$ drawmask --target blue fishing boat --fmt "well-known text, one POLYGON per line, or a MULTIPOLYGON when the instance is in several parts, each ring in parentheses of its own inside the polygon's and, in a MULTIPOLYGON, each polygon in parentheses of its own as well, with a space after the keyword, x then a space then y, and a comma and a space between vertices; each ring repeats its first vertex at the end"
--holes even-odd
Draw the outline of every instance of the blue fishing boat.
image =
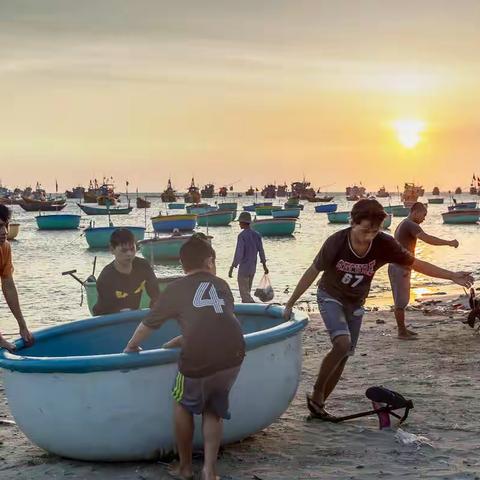
POLYGON ((471 202, 457 202, 450 206, 448 206, 448 210, 450 211, 459 210, 463 210, 467 209, 468 210, 475 209, 477 208, 477 204, 476 200, 471 202))
POLYGON ((191 205, 187 205, 186 210, 187 214, 193 214, 197 215, 204 214, 218 210, 217 206, 213 206, 208 204, 193 204, 191 205))
POLYGON ((143 257, 152 263, 163 260, 178 260, 180 257, 180 249, 191 237, 191 235, 173 235, 166 237, 155 237, 150 239, 146 239, 139 242, 138 243, 139 250, 143 257))
POLYGON ((80 223, 81 217, 80 215, 68 214, 54 214, 50 215, 40 215, 35 217, 37 223, 38 229, 43 230, 68 230, 77 229, 80 223))
POLYGON ((272 217, 275 218, 298 218, 300 214, 300 210, 299 208, 289 207, 291 208, 286 208, 278 210, 272 210, 272 217))
POLYGON ((480 216, 480 209, 467 209, 463 208, 463 209, 449 211, 449 212, 442 213, 443 222, 446 224, 474 224, 478 223, 480 216))
POLYGON ((315 212, 318 213, 327 213, 336 212, 338 205, 336 204, 323 204, 321 205, 316 205, 315 208, 315 212))
POLYGON ((197 216, 197 222, 198 226, 208 227, 219 226, 228 226, 233 220, 232 216, 232 212, 228 211, 215 211, 202 214, 197 216))
POLYGON ((350 222, 350 211, 344 211, 340 212, 331 212, 327 213, 329 223, 338 224, 349 224, 350 222))
POLYGON ((84 230, 85 238, 90 249, 91 248, 108 248, 110 244, 110 239, 113 232, 118 229, 121 228, 127 229, 132 232, 134 236, 136 241, 143 240, 145 233, 145 227, 127 226, 118 226, 98 227, 90 226, 84 230))
POLYGON ((171 232, 176 229, 180 231, 191 231, 195 229, 196 225, 197 215, 193 214, 186 214, 164 215, 159 215, 151 219, 153 227, 156 232, 171 232))
POLYGON ((186 204, 184 203, 177 203, 171 202, 173 203, 168 203, 168 209, 175 210, 181 210, 185 208, 186 204))
POLYGON ((402 206, 396 206, 392 207, 391 212, 388 212, 386 208, 385 209, 386 213, 392 213, 393 217, 407 217, 410 213, 410 207, 402 206))
POLYGON ((443 204, 444 202, 444 198, 438 197, 434 198, 428 198, 428 204, 443 204))
POLYGON ((88 205, 77 203, 78 207, 87 215, 125 215, 130 213, 133 209, 133 207, 114 206, 98 207, 93 207, 88 205))
POLYGON ((296 218, 274 218, 270 219, 263 219, 259 220, 257 219, 251 223, 251 228, 257 232, 263 237, 272 236, 289 236, 293 234, 295 230, 296 222, 296 218))
MULTIPOLYGON (((34 333, 36 342, 32 347, 25 347, 22 340, 17 340, 14 354, 0 348, 0 368, 4 369, 2 380, 7 402, 17 425, 30 440, 41 448, 58 456, 87 461, 138 461, 158 458, 175 450, 175 442, 171 388, 177 374, 180 349, 163 349, 162 345, 181 333, 176 321, 170 319, 145 342, 143 351, 135 354, 122 353, 123 349, 140 322, 149 314, 147 309, 89 318, 46 328, 34 333)), ((302 333, 309 320, 304 312, 294 311, 288 322, 283 318, 284 308, 275 305, 253 304, 235 305, 235 313, 242 326, 246 348, 246 356, 230 395, 231 420, 225 422, 222 444, 237 442, 262 430, 274 422, 285 412, 296 393, 302 369, 302 333)), ((195 430, 194 445, 202 447, 201 427, 195 430)))
POLYGON ((243 209, 244 211, 255 212, 256 207, 266 207, 270 206, 270 208, 273 204, 273 202, 256 202, 252 204, 244 206, 243 209))

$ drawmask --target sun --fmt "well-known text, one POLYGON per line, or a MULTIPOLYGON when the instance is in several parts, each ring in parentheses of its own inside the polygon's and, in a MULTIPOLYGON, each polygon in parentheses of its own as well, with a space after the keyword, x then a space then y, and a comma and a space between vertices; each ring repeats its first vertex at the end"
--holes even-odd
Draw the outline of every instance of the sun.
POLYGON ((425 129, 425 122, 420 120, 414 119, 402 119, 394 122, 394 127, 398 140, 404 148, 412 149, 420 142, 421 138, 421 134, 425 129))

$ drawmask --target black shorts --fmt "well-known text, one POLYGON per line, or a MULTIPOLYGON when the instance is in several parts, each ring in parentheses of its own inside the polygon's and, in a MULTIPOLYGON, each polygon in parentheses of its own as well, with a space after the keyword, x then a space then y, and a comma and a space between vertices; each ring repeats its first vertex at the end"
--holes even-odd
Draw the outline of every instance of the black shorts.
POLYGON ((182 373, 178 372, 173 387, 172 394, 175 400, 193 414, 212 413, 221 418, 230 419, 229 404, 229 393, 237 377, 240 370, 240 366, 239 366, 220 371, 205 377, 194 378, 190 377, 185 377, 182 373))

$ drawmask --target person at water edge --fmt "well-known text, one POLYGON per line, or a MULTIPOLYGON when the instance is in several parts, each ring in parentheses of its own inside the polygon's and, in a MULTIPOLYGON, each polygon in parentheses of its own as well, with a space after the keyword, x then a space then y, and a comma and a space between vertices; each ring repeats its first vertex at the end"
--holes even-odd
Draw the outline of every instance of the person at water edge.
POLYGON ((266 263, 265 253, 261 236, 250 227, 251 221, 251 216, 249 212, 242 212, 239 216, 239 225, 242 231, 238 236, 234 258, 228 274, 232 279, 234 268, 238 268, 238 274, 237 279, 242 303, 254 303, 255 301, 251 295, 251 290, 254 277, 256 272, 257 260, 257 254, 259 255, 265 274, 269 273, 266 263))
POLYGON ((320 312, 332 342, 332 348, 324 358, 312 394, 307 396, 307 405, 313 417, 331 421, 332 417, 325 409, 325 403, 339 380, 349 356, 353 355, 359 336, 362 320, 364 303, 368 295, 371 283, 376 271, 388 262, 407 267, 429 276, 451 280, 461 286, 468 287, 473 284, 473 278, 469 272, 452 272, 415 258, 410 252, 405 249, 392 237, 380 231, 382 223, 386 216, 383 207, 378 201, 370 199, 362 199, 355 204, 351 212, 351 227, 341 230, 327 238, 311 265, 304 273, 286 305, 284 315, 288 319, 296 302, 315 280, 320 272, 324 272, 318 284, 317 298, 320 312))
MULTIPOLYGON (((427 234, 420 226, 427 214, 427 209, 425 205, 420 202, 416 202, 410 209, 410 214, 396 228, 394 236, 398 243, 407 250, 414 256, 417 238, 433 246, 450 246, 456 248, 460 245, 456 239, 452 240, 446 240, 427 234)), ((398 333, 398 338, 407 340, 416 338, 417 333, 408 329, 405 324, 405 310, 409 302, 410 296, 411 267, 391 263, 388 267, 388 271, 395 307, 394 313, 397 325, 398 333)))
POLYGON ((119 228, 112 233, 110 240, 110 250, 114 256, 114 260, 103 269, 97 280, 98 299, 93 311, 95 315, 101 315, 119 312, 123 310, 135 310, 140 308, 142 293, 146 290, 151 300, 150 307, 156 302, 159 296, 159 288, 157 279, 153 270, 149 263, 144 259, 136 257, 136 243, 134 235, 129 229, 119 228))
MULTIPOLYGON (((34 342, 34 338, 28 328, 22 313, 16 288, 13 276, 14 269, 12 259, 11 247, 7 239, 9 222, 11 217, 11 212, 9 208, 0 203, 0 276, 3 294, 8 305, 19 326, 19 332, 26 346, 31 346, 34 342)), ((6 340, 0 333, 0 347, 12 351, 16 348, 14 344, 6 340)))
POLYGON ((138 327, 125 348, 126 353, 139 351, 142 343, 169 319, 177 319, 182 335, 178 371, 172 393, 175 402, 174 409, 176 439, 180 462, 170 473, 180 479, 193 478, 192 463, 192 445, 194 429, 193 415, 202 415, 202 428, 204 443, 204 463, 201 479, 206 480, 216 479, 216 462, 223 431, 223 419, 229 419, 229 393, 236 379, 245 355, 245 345, 240 324, 234 314, 234 299, 228 283, 216 276, 215 252, 208 241, 194 236, 181 247, 180 258, 185 273, 184 277, 169 284, 154 308, 138 327))

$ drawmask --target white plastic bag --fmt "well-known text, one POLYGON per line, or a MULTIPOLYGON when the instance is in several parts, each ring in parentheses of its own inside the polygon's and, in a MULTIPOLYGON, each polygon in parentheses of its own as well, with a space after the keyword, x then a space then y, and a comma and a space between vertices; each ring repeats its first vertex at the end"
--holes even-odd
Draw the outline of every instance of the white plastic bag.
POLYGON ((261 302, 268 302, 274 298, 274 291, 270 281, 269 274, 264 274, 259 284, 254 293, 254 296, 258 297, 261 302))

